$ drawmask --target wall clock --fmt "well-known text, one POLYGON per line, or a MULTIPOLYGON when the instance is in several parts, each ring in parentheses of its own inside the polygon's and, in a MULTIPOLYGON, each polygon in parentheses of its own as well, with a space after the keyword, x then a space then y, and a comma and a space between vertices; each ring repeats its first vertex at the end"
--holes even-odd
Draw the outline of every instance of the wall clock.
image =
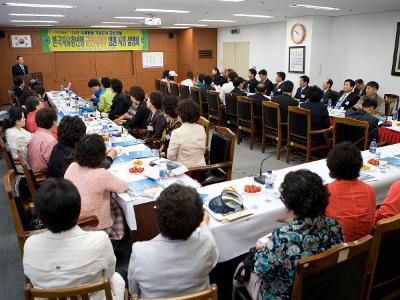
POLYGON ((293 25, 291 29, 291 38, 294 44, 301 44, 303 41, 305 37, 305 27, 304 25, 300 23, 297 23, 293 25))

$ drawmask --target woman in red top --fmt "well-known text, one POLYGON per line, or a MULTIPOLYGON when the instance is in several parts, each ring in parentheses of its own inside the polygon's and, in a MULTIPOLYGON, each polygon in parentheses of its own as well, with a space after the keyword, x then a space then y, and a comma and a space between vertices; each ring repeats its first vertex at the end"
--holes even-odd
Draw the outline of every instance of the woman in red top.
POLYGON ((367 184, 357 179, 362 165, 363 161, 360 151, 357 147, 349 142, 344 142, 335 146, 329 154, 327 160, 327 165, 330 171, 330 176, 335 180, 327 186, 330 194, 329 203, 326 212, 326 216, 335 218, 342 225, 346 242, 351 242, 371 233, 375 223, 374 223, 376 208, 376 200, 373 188, 367 184))
MULTIPOLYGON (((26 119, 26 124, 25 126, 26 130, 32 133, 35 133, 38 129, 36 121, 36 112, 45 106, 38 96, 29 96, 26 100, 25 105, 28 113, 26 119)), ((57 134, 57 128, 56 128, 50 132, 54 137, 56 140, 58 139, 57 134)))
POLYGON ((400 181, 396 181, 396 182, 392 184, 390 188, 386 197, 380 207, 376 212, 375 218, 375 222, 377 222, 382 219, 394 216, 395 215, 400 214, 400 181))

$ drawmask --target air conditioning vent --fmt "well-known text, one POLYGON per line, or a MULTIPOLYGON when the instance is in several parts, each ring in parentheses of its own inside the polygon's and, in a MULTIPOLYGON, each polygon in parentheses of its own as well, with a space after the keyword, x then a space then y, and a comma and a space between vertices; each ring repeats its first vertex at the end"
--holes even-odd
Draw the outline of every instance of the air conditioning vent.
POLYGON ((199 50, 199 58, 211 58, 213 57, 212 52, 212 50, 199 50))

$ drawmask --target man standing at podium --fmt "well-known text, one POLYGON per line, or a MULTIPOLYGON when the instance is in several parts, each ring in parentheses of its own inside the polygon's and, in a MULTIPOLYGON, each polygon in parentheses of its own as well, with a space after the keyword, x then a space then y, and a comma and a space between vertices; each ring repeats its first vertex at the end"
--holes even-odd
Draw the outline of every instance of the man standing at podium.
POLYGON ((17 64, 13 65, 12 68, 12 74, 14 79, 16 76, 20 76, 27 75, 28 73, 28 66, 26 65, 24 65, 24 60, 23 56, 17 56, 17 64))

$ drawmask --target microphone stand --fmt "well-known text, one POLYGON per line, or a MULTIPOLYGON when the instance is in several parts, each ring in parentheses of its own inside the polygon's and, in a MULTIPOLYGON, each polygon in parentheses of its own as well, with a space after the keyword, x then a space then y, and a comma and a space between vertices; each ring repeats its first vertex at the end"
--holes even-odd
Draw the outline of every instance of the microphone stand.
POLYGON ((264 185, 266 180, 266 176, 264 175, 262 175, 262 170, 263 164, 267 159, 271 158, 274 154, 271 154, 265 158, 261 161, 259 173, 259 176, 254 176, 254 179, 256 182, 264 185))

